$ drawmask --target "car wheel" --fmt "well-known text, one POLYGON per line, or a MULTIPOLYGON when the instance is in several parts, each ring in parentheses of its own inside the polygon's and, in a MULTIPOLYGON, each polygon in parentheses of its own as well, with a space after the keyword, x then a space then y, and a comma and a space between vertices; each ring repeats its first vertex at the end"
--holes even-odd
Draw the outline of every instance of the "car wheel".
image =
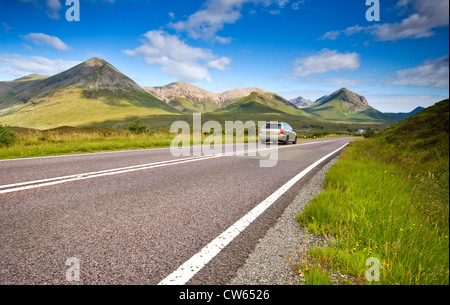
POLYGON ((293 140, 293 144, 297 144, 297 141, 298 139, 296 135, 294 142, 293 140))

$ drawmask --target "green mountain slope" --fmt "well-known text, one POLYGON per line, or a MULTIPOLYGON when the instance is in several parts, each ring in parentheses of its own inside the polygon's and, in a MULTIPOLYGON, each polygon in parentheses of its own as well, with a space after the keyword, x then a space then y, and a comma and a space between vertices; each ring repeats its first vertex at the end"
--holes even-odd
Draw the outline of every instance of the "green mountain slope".
POLYGON ((201 113, 210 112, 215 110, 219 108, 219 107, 220 106, 215 103, 208 100, 199 101, 195 101, 187 99, 180 97, 174 97, 168 104, 173 107, 183 112, 188 113, 201 113))
POLYGON ((0 122, 15 126, 45 129, 68 125, 73 126, 87 125, 108 120, 119 120, 138 115, 153 115, 176 114, 181 113, 147 92, 133 81, 104 60, 97 58, 93 58, 85 62, 59 74, 51 77, 42 77, 33 75, 10 82, 0 82, 0 122))
POLYGON ((341 154, 339 162, 331 168, 327 175, 323 191, 296 217, 300 224, 314 234, 334 237, 336 241, 326 247, 317 247, 308 252, 303 260, 307 265, 300 265, 305 274, 305 278, 312 278, 308 273, 315 275, 325 273, 322 277, 331 277, 331 270, 336 270, 354 277, 359 284, 375 284, 364 277, 367 268, 366 261, 368 256, 377 258, 382 266, 379 281, 374 285, 449 285, 449 253, 449 100, 445 100, 402 121, 372 138, 361 141, 353 141, 341 154))
POLYGON ((316 103, 310 107, 302 109, 306 112, 321 118, 329 120, 342 121, 365 122, 394 122, 399 120, 398 118, 385 114, 371 107, 365 98, 345 88, 342 88, 316 103))
POLYGON ((301 116, 312 117, 308 114, 307 114, 293 105, 288 101, 276 94, 270 93, 263 93, 253 92, 248 96, 239 99, 216 111, 216 113, 240 113, 244 112, 250 114, 255 114, 259 113, 263 114, 272 113, 284 113, 301 116))
MULTIPOLYGON (((419 148, 425 148, 434 146, 436 143, 447 142, 448 145, 449 129, 449 99, 442 101, 431 107, 421 111, 393 126, 384 132, 383 135, 388 142, 399 144, 407 144, 419 148)), ((444 146, 447 149, 440 149, 448 152, 448 146, 444 146)))

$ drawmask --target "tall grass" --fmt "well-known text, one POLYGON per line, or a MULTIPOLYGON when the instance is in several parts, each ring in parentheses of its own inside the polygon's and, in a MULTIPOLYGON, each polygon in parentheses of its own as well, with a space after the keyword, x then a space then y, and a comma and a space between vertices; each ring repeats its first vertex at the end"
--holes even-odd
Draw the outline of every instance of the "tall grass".
MULTIPOLYGON (((393 140, 398 133, 397 128, 411 128, 412 131, 424 126, 410 126, 406 124, 389 131, 382 137, 354 142, 342 153, 340 161, 329 171, 324 184, 324 190, 297 218, 300 224, 313 233, 325 236, 329 239, 329 247, 312 248, 307 255, 325 269, 337 270, 355 277, 360 284, 368 284, 365 276, 367 259, 373 257, 381 262, 380 281, 370 284, 437 285, 449 283, 449 176, 448 131, 443 128, 430 131, 428 137, 423 137, 421 132, 393 140)), ((412 125, 418 121, 410 121, 412 125)))
MULTIPOLYGON (((0 147, 0 159, 24 158, 72 154, 93 153, 98 152, 128 150, 163 148, 167 148, 171 146, 172 142, 177 135, 170 133, 167 129, 150 130, 142 134, 136 134, 122 130, 117 130, 106 128, 80 128, 64 127, 56 129, 44 131, 30 129, 12 128, 17 135, 17 139, 13 144, 4 147, 0 147)), ((209 144, 226 143, 225 135, 215 139, 207 134, 202 134, 197 136, 191 135, 188 139, 188 144, 190 139, 190 145, 202 145, 207 137, 209 144)), ((244 139, 245 144, 250 141, 257 142, 257 136, 245 134, 244 139)), ((233 137, 234 144, 238 140, 235 134, 233 137)))
POLYGON ((137 135, 128 133, 125 131, 118 131, 102 129, 93 129, 86 128, 82 129, 59 130, 41 131, 35 130, 19 131, 17 140, 12 146, 0 148, 0 159, 35 157, 69 154, 87 153, 107 151, 128 150, 154 148, 169 147, 174 136, 165 131, 154 131, 149 134, 145 134, 137 135))

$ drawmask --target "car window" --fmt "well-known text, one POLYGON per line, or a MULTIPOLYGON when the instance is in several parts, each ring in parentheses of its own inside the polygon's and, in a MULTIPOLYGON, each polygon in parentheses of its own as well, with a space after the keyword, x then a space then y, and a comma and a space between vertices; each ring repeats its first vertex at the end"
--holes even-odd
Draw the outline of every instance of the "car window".
POLYGON ((266 125, 266 129, 282 129, 282 128, 281 124, 279 124, 267 123, 266 125))

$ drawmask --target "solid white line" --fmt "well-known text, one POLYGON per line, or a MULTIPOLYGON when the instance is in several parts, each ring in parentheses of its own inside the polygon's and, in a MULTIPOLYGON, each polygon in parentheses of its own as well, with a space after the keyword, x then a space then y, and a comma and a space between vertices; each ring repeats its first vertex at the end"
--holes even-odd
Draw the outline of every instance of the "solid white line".
POLYGON ((219 158, 236 155, 244 155, 266 150, 283 149, 328 142, 333 140, 328 141, 311 142, 288 146, 277 146, 268 148, 266 147, 254 150, 248 150, 225 153, 214 155, 209 155, 197 157, 190 157, 182 159, 171 160, 139 165, 127 167, 108 170, 86 173, 72 175, 39 180, 18 183, 0 186, 0 194, 4 194, 39 188, 77 181, 126 173, 150 169, 161 167, 181 164, 206 160, 215 158, 219 158))
POLYGON ((3 189, 16 187, 43 183, 69 179, 74 178, 79 178, 99 174, 124 170, 129 169, 145 167, 155 165, 167 163, 175 162, 183 160, 195 159, 199 157, 192 157, 194 158, 177 159, 158 162, 127 167, 108 170, 98 171, 94 172, 77 174, 66 176, 52 178, 33 181, 24 182, 7 185, 0 186, 0 189, 3 189))
POLYGON ((316 167, 326 160, 346 147, 348 143, 324 157, 310 166, 292 179, 265 200, 259 204, 251 211, 216 238, 199 252, 196 254, 158 284, 159 285, 184 285, 230 243, 235 238, 263 213, 288 190, 316 167))
POLYGON ((154 151, 171 149, 169 148, 157 148, 153 149, 147 149, 133 150, 111 151, 106 152, 90 153, 79 154, 61 155, 52 156, 34 157, 27 158, 5 159, 0 159, 0 162, 21 161, 35 160, 48 159, 60 158, 73 157, 80 157, 93 156, 107 154, 131 153, 137 152, 154 151))
MULTIPOLYGON (((16 187, 4 190, 0 190, 0 194, 4 194, 22 191, 32 189, 39 188, 61 184, 71 182, 108 176, 133 172, 150 169, 192 162, 200 161, 208 159, 217 158, 226 156, 226 154, 222 155, 203 157, 180 159, 170 162, 163 162, 157 163, 141 166, 137 166, 126 168, 113 170, 109 170, 100 172, 90 173, 75 175, 65 177, 48 179, 39 181, 34 181, 16 184, 16 186, 23 185, 20 187, 16 187)), ((9 186, 3 186, 4 189, 9 186)))
MULTIPOLYGON (((170 150, 170 147, 166 148, 161 148, 147 149, 133 150, 113 151, 93 153, 76 154, 62 155, 51 156, 35 157, 27 158, 5 159, 0 159, 0 163, 2 162, 25 161, 39 160, 46 159, 64 158, 69 157, 67 158, 76 157, 84 157, 108 154, 132 153, 145 152, 157 151, 164 150, 170 150)), ((319 142, 321 142, 326 142, 334 140, 332 139, 330 140, 325 140, 319 142)), ((224 144, 221 146, 230 145, 234 145, 232 144, 224 144)), ((190 146, 193 147, 202 147, 200 146, 190 146)), ((314 143, 315 143, 320 143, 316 141, 314 143)), ((312 141, 311 144, 313 144, 313 143, 312 141)))

